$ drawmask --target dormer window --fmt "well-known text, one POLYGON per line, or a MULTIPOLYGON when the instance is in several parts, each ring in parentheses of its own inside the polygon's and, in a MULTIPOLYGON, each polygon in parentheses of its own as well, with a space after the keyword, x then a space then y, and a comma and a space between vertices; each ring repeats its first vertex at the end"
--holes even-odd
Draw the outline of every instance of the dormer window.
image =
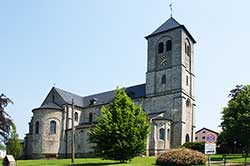
POLYGON ((90 98, 90 105, 92 105, 96 104, 97 100, 96 98, 92 98, 91 100, 90 98))
POLYGON ((171 51, 172 49, 172 41, 171 40, 167 40, 166 45, 166 51, 171 51))
POLYGON ((158 45, 158 53, 163 53, 164 49, 164 45, 163 42, 160 42, 158 45))

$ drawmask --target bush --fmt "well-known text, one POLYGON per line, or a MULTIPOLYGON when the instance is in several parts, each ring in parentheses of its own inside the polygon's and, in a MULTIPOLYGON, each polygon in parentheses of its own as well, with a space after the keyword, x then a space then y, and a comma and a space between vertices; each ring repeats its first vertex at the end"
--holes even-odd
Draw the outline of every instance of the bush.
POLYGON ((205 155, 201 153, 200 152, 185 148, 182 148, 178 149, 172 149, 167 152, 163 153, 158 157, 156 161, 156 165, 162 165, 173 166, 190 165, 203 165, 206 163, 206 159, 207 160, 205 155))
POLYGON ((194 150, 196 150, 202 153, 204 153, 205 143, 206 142, 188 142, 184 143, 181 147, 182 148, 188 148, 194 150))

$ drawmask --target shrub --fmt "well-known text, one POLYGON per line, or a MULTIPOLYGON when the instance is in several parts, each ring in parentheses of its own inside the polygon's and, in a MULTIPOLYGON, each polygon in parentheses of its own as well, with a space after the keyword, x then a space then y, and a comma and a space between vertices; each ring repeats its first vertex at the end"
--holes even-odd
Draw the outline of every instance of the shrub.
POLYGON ((181 147, 182 148, 188 148, 194 150, 196 150, 200 152, 204 153, 205 143, 206 142, 188 142, 184 143, 181 147))
POLYGON ((207 160, 205 155, 201 153, 200 152, 185 148, 181 148, 177 149, 172 149, 167 152, 163 153, 158 157, 156 161, 156 165, 161 165, 174 166, 191 165, 203 165, 206 163, 206 159, 207 160))

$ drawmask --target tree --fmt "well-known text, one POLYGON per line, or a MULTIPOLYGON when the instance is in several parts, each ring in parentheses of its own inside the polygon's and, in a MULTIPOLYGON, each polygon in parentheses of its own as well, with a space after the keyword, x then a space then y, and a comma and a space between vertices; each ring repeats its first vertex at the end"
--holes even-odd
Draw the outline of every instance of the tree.
POLYGON ((236 87, 235 95, 231 96, 232 97, 229 101, 226 107, 223 109, 222 114, 222 124, 221 122, 222 131, 219 137, 219 141, 223 144, 231 145, 232 149, 233 148, 239 145, 240 145, 244 148, 247 153, 249 152, 250 144, 250 136, 249 138, 250 132, 250 85, 246 85, 246 86, 238 88, 236 87))
POLYGON ((204 150, 205 146, 205 142, 188 142, 184 143, 182 146, 181 144, 181 148, 187 148, 198 151, 204 153, 205 149, 204 150))
POLYGON ((2 144, 0 144, 0 150, 5 150, 7 148, 2 144))
POLYGON ((18 138, 18 134, 16 132, 16 127, 14 123, 13 123, 11 127, 11 133, 8 143, 6 144, 6 148, 7 154, 14 155, 12 156, 16 159, 19 159, 21 157, 22 153, 22 146, 18 138))
POLYGON ((141 154, 145 151, 146 141, 147 136, 149 131, 149 127, 146 114, 143 110, 141 106, 136 106, 129 96, 128 98, 124 88, 120 89, 117 88, 115 92, 115 96, 113 101, 109 105, 102 107, 101 111, 102 115, 98 117, 98 122, 96 127, 92 128, 90 134, 90 142, 95 144, 94 148, 96 153, 101 156, 105 159, 119 160, 120 162, 124 162, 131 159, 137 155, 141 154))
POLYGON ((14 104, 13 103, 10 99, 3 94, 1 94, 0 97, 0 141, 6 143, 8 142, 9 135, 11 126, 12 124, 12 120, 11 120, 9 115, 8 114, 4 109, 4 108, 10 103, 14 104))

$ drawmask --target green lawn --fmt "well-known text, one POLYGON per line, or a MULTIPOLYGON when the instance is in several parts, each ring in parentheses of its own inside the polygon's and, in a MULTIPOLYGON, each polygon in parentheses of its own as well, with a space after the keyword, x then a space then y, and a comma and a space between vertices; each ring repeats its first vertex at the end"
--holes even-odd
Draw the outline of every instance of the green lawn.
MULTIPOLYGON (((109 160, 104 160, 97 158, 88 158, 76 159, 75 161, 75 165, 78 166, 156 166, 155 164, 156 158, 154 157, 136 157, 130 162, 123 164, 121 164, 115 161, 109 160)), ((68 159, 59 159, 57 160, 17 160, 17 166, 66 166, 70 164, 72 160, 68 159)), ((215 166, 217 165, 212 165, 215 166)))
MULTIPOLYGON (((245 158, 241 156, 243 155, 241 154, 234 154, 230 155, 226 155, 226 161, 228 162, 232 162, 236 163, 243 162, 245 161, 245 158)), ((213 162, 214 161, 222 161, 223 159, 223 155, 219 154, 215 154, 217 155, 212 155, 211 157, 213 162)), ((248 156, 246 161, 248 162, 250 162, 250 156, 248 156)))
MULTIPOLYGON (((116 161, 108 160, 104 160, 97 158, 89 158, 75 159, 75 165, 80 166, 153 166, 155 163, 155 157, 136 157, 138 158, 134 158, 132 161, 125 164, 120 164, 116 161)), ((65 166, 70 164, 72 160, 68 159, 59 159, 57 160, 17 160, 17 166, 65 166)))

